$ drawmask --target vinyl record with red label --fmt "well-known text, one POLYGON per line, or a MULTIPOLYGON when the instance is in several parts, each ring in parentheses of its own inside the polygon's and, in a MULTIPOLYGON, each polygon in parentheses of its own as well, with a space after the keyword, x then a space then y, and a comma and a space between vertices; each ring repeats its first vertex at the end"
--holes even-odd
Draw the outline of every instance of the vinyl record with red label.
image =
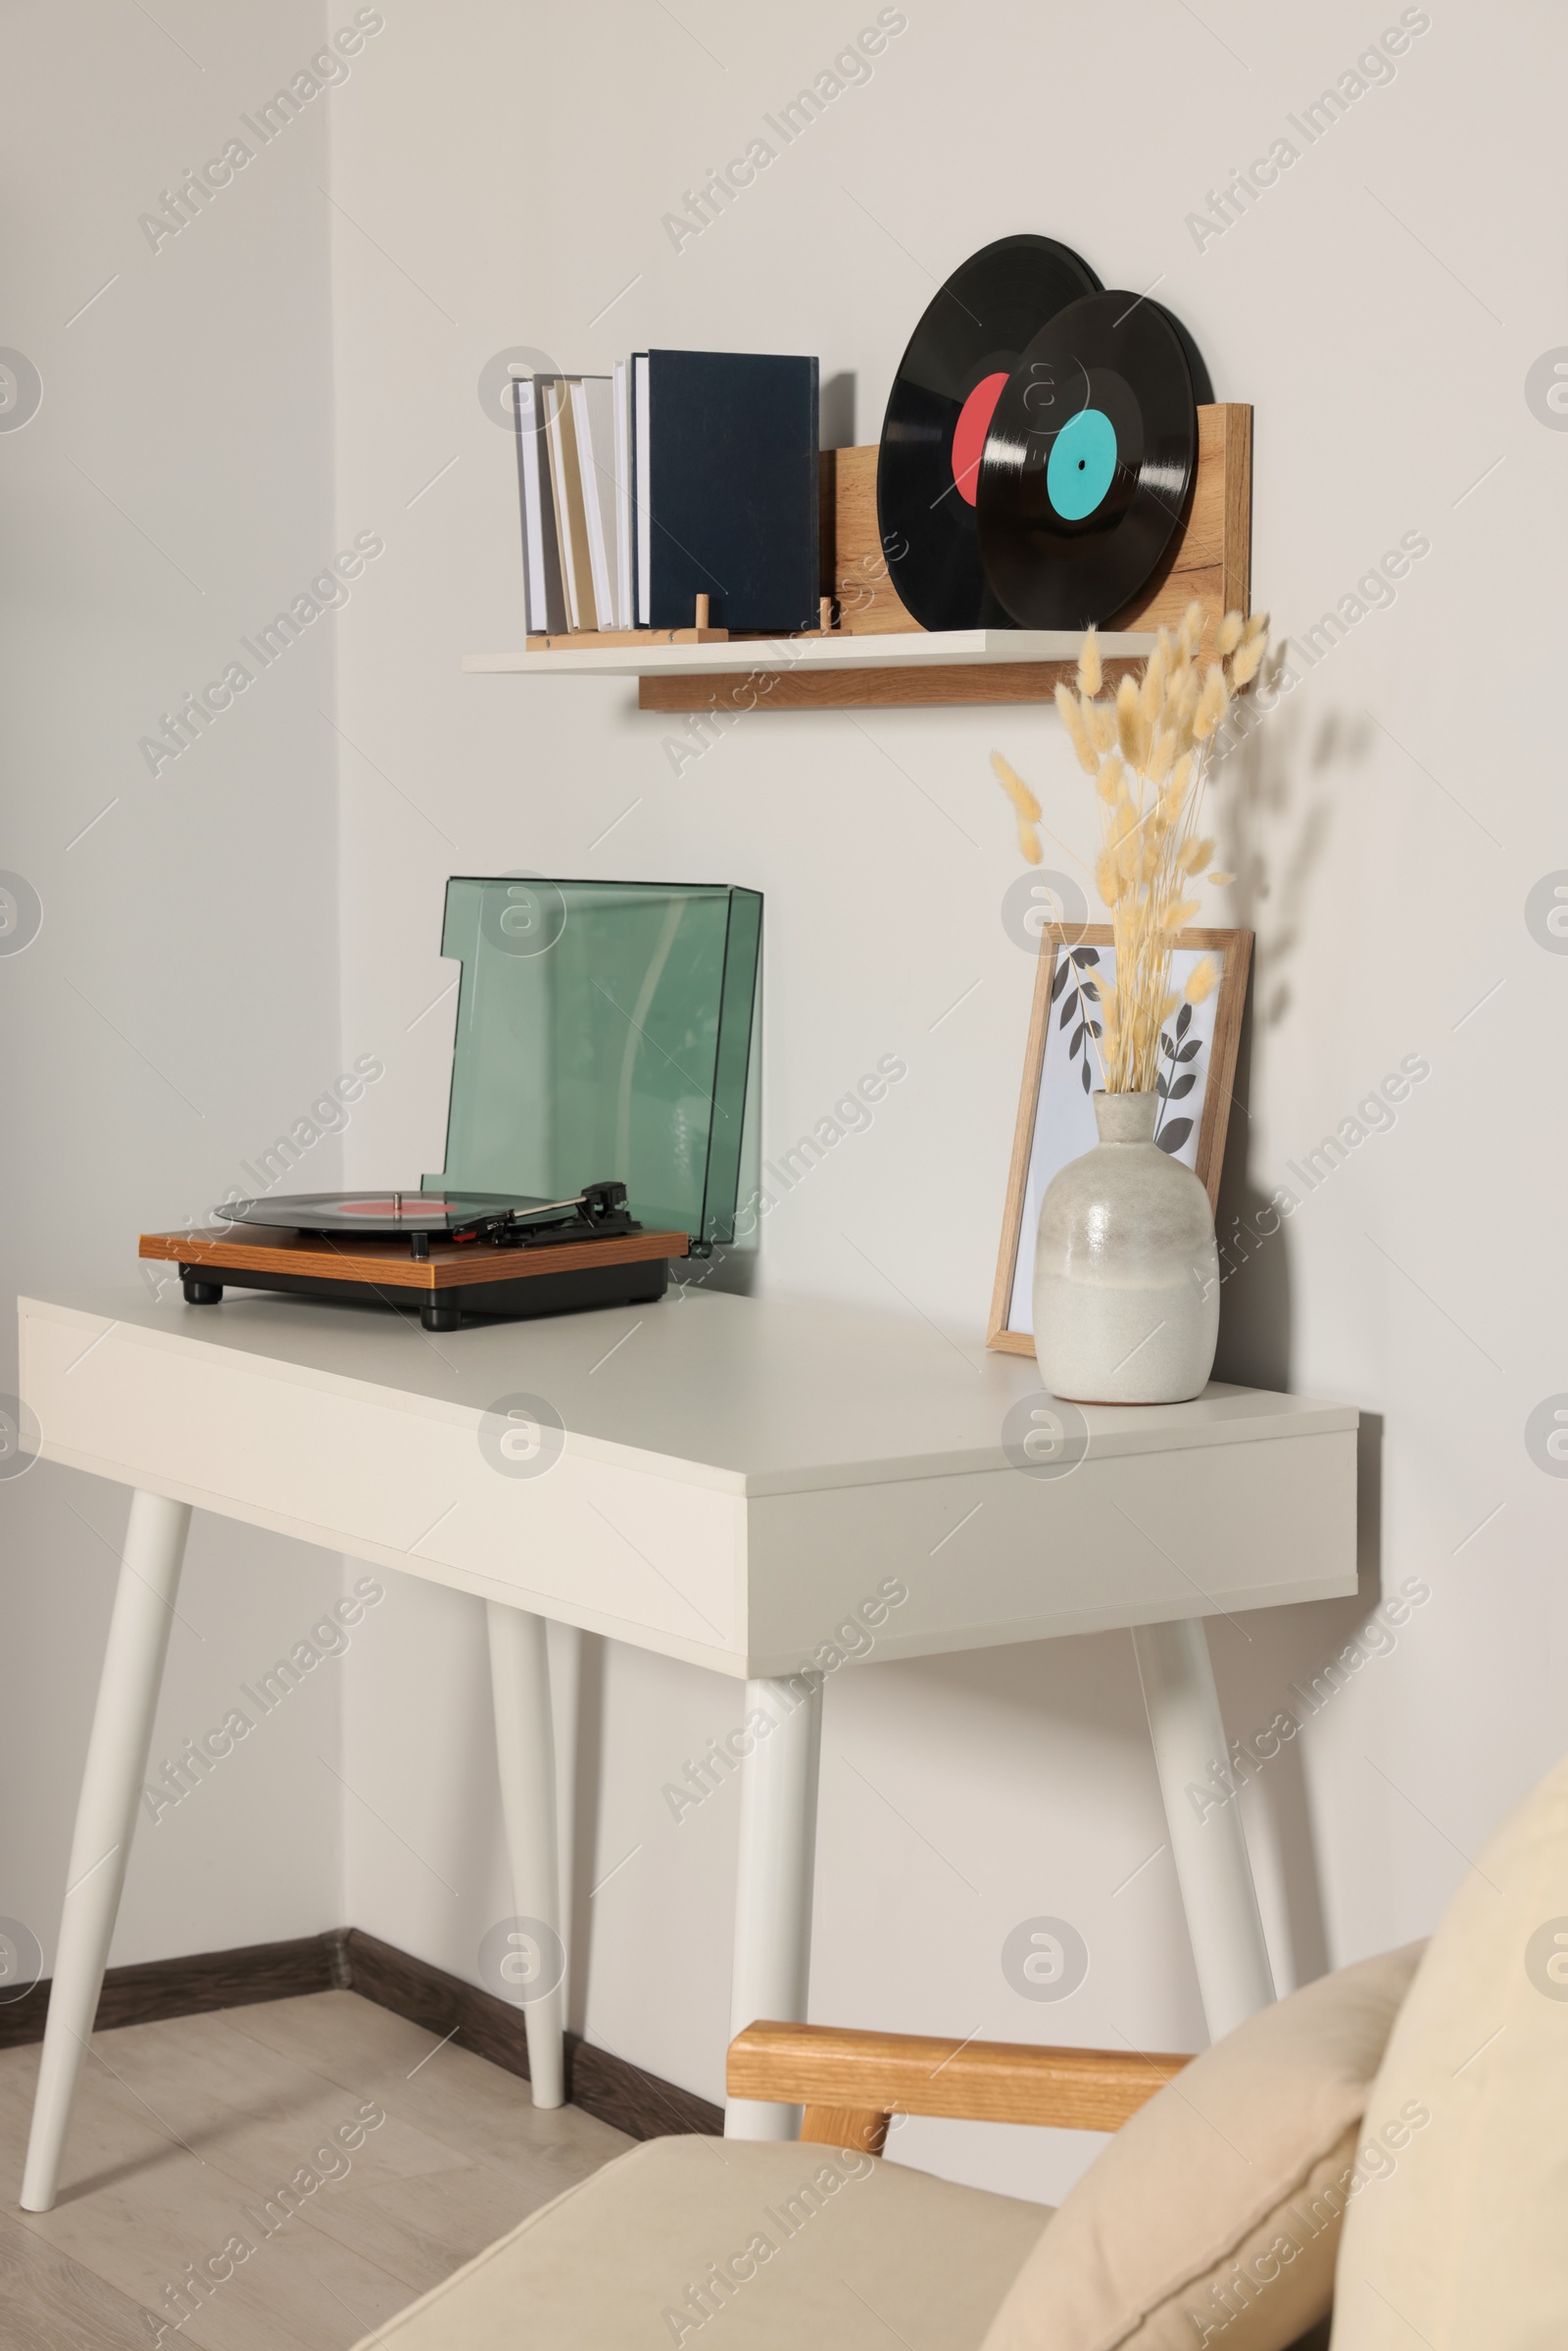
POLYGON ((977 530, 976 496, 982 451, 999 398, 1027 347, 1052 317, 1100 288, 1098 276, 1076 253, 1048 237, 1026 234, 1000 239, 969 258, 946 282, 921 318, 900 365, 890 396, 881 439, 877 482, 879 529, 889 575, 902 603, 923 627, 933 630, 1012 624, 985 578, 977 530))
POLYGON ((988 580, 1013 624, 1030 629, 1078 629, 1112 619, 1152 578, 1178 524, 1196 472, 1198 448, 1197 398, 1210 398, 1205 371, 1184 329, 1160 306, 1129 293, 1104 290, 1060 311, 1033 339, 994 407, 978 474, 978 538, 988 580))

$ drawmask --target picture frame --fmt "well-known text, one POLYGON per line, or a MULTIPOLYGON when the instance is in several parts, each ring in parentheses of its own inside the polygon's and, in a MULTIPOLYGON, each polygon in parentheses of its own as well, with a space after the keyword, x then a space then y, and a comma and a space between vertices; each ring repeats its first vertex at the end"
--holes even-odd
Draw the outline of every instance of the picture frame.
MULTIPOLYGON (((1025 1060, 986 1343, 989 1348, 1028 1356, 1034 1354, 1031 1302, 1034 1240, 1041 1197, 1056 1170, 1096 1145, 1092 1102, 1095 1073, 1088 1031, 1095 1001, 1083 994, 1083 980, 1112 961, 1114 940, 1111 925, 1042 925, 1025 1060)), ((1205 954, 1220 961, 1220 981, 1200 1006, 1182 1005, 1165 1026, 1162 1068, 1176 1073, 1171 1102, 1162 1102, 1160 1140, 1203 1184, 1213 1208, 1217 1203, 1253 934, 1249 931, 1198 928, 1178 933, 1172 944, 1172 980, 1178 991, 1205 954), (1167 1119, 1177 1097, 1183 1107, 1167 1119)))

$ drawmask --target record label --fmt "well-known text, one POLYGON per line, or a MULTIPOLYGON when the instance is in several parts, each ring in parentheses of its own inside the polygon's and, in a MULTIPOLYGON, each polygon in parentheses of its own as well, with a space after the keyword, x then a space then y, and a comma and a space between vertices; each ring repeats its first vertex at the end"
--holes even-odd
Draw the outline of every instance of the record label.
POLYGON ((995 409, 1007 380, 1006 371, 998 371, 982 378, 967 397, 956 422, 951 457, 952 473, 959 495, 971 507, 976 506, 979 465, 995 409))

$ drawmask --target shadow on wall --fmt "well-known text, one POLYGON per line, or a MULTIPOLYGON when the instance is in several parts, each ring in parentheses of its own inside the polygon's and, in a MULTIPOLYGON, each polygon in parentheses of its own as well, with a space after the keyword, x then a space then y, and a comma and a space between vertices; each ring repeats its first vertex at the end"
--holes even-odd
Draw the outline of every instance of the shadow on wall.
POLYGON ((1384 1417, 1362 1412, 1357 1443, 1357 1593, 1351 1597, 1250 1614, 1245 1623, 1210 1620, 1209 1639, 1231 1750, 1210 1782, 1214 1800, 1240 1800, 1253 1836, 1267 1819, 1278 1863, 1290 1950, 1289 1984, 1298 1986, 1361 1954, 1330 1952, 1319 1864, 1303 1750, 1321 1717, 1332 1718, 1357 1681, 1391 1657, 1406 1638, 1419 1639, 1419 1616, 1431 1590, 1419 1579, 1407 1579, 1396 1592, 1384 1593, 1381 1544, 1384 1417))
MULTIPOLYGON (((1273 1205, 1276 1186, 1254 1166, 1250 1114, 1254 1051, 1260 1039, 1287 1022, 1302 983, 1297 968, 1310 885, 1329 846, 1333 814, 1325 781, 1330 771, 1368 758, 1374 733, 1370 721, 1329 711, 1309 736, 1306 711, 1278 698, 1226 759, 1216 823, 1222 864, 1235 875, 1233 899, 1237 923, 1256 934, 1252 973, 1239 1048, 1232 1110, 1216 1221, 1221 1266, 1221 1328, 1214 1374, 1220 1379, 1283 1391, 1291 1387, 1293 1322, 1288 1223, 1273 1205), (1304 801, 1291 779, 1303 773, 1308 780, 1304 801)), ((1270 673, 1274 692, 1283 661, 1277 655, 1270 673)))
POLYGON ((566 2028, 580 2034, 586 2032, 586 2000, 591 1968, 592 1891, 598 1882, 599 1834, 604 1729, 606 1643, 599 1635, 583 1632, 575 1642, 577 1676, 573 1802, 569 1874, 569 1921, 565 1939, 570 1956, 566 2028))
MULTIPOLYGON (((1229 758, 1218 818, 1221 861, 1234 875, 1236 920, 1256 934, 1251 987, 1240 1043, 1231 1127, 1216 1220, 1222 1270, 1218 1378, 1283 1391, 1292 1388, 1293 1315, 1290 1223, 1272 1206, 1276 1185, 1255 1165, 1250 1109, 1255 1060, 1271 1032, 1284 1028, 1305 984, 1298 967, 1309 892, 1329 847, 1333 822, 1329 777, 1370 756, 1371 722, 1330 711, 1312 728, 1305 708, 1279 697, 1229 758)), ((1348 1956, 1330 1952, 1304 1752, 1314 1723, 1396 1635, 1377 1613, 1381 1597, 1381 1417, 1363 1414, 1358 1439, 1358 1592, 1355 1598, 1252 1614, 1243 1629, 1215 1622, 1209 1630, 1232 1753, 1217 1760, 1216 1794, 1221 1797, 1226 1773, 1255 1835, 1267 1836, 1277 1856, 1293 1984, 1308 1983, 1348 1956)))
POLYGON ((1220 1328, 1214 1369, 1216 1379, 1281 1392, 1289 1389, 1292 1348, 1292 1302, 1288 1232, 1270 1208, 1270 1197, 1250 1173, 1249 1100, 1250 1096, 1255 1011, 1255 980, 1249 994, 1238 1050, 1232 1113, 1215 1220, 1221 1266, 1220 1328))
POLYGON ((819 447, 824 450, 855 447, 856 443, 857 377, 854 371, 840 371, 821 383, 819 393, 819 447))

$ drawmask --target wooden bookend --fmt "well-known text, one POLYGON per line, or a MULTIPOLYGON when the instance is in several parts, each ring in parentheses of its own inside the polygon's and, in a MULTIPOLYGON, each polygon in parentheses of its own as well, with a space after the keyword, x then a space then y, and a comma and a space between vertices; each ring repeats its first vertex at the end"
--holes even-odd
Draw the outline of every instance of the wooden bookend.
MULTIPOLYGON (((1198 408, 1199 460, 1183 515, 1158 571, 1130 606, 1104 624, 1107 630, 1152 629, 1176 622, 1194 598, 1203 605, 1210 634, 1226 610, 1250 608, 1251 407, 1226 403, 1198 408)), ((1057 681, 1070 675, 1070 663, 1034 661, 909 668, 759 672, 745 678, 734 674, 644 676, 640 681, 640 708, 665 711, 1050 701, 1057 681)), ((917 631, 919 626, 898 599, 882 553, 876 507, 877 447, 823 452, 821 460, 822 597, 837 602, 839 634, 871 635, 917 631)), ((1106 663, 1110 675, 1129 664, 1106 663)))
POLYGON ((524 641, 528 652, 580 651, 659 644, 727 642, 729 633, 726 627, 710 625, 710 597, 707 594, 696 594, 694 601, 694 626, 685 629, 575 630, 561 634, 529 634, 524 641))
POLYGON ((691 628, 592 631, 572 631, 551 635, 531 633, 525 637, 525 650, 530 653, 594 650, 670 644, 726 643, 730 633, 724 626, 710 627, 706 619, 710 600, 702 595, 695 600, 697 609, 706 616, 691 628))

